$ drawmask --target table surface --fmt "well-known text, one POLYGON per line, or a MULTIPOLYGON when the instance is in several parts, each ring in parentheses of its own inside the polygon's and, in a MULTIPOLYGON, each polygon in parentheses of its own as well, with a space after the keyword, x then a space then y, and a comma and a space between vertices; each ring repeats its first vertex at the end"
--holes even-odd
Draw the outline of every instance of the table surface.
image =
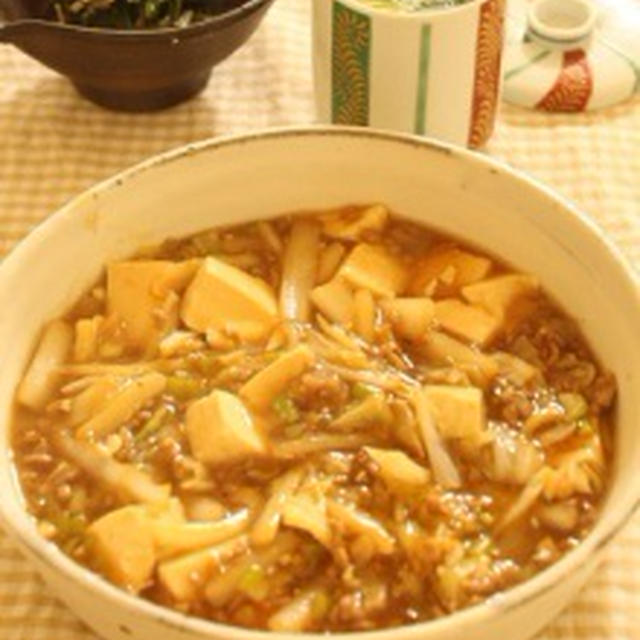
MULTIPOLYGON (((303 124, 313 122, 308 2, 300 0, 277 0, 262 26, 246 46, 216 69, 206 92, 188 103, 158 114, 137 115, 109 113, 79 98, 68 83, 10 47, 0 46, 0 257, 47 215, 88 186, 155 153, 201 138, 287 124, 303 124)), ((577 203, 612 237, 636 267, 640 267, 640 97, 623 105, 594 115, 540 115, 504 106, 496 133, 486 152, 537 177, 577 203)), ((538 640, 579 638, 586 640, 640 640, 640 517, 636 517, 612 546, 601 568, 574 604, 541 635, 538 640)), ((5 640, 88 640, 95 638, 53 596, 0 531, 0 639, 5 640)))

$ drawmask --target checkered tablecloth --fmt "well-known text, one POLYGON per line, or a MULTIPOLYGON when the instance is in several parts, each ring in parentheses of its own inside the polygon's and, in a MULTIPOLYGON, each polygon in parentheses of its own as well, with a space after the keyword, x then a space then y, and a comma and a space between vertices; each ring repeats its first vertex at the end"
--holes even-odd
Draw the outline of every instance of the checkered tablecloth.
MULTIPOLYGON (((152 154, 201 138, 270 126, 312 122, 312 113, 308 0, 277 0, 259 31, 243 49, 216 69, 207 90, 191 102, 161 113, 146 115, 115 114, 100 109, 79 98, 67 82, 8 46, 0 46, 0 257, 47 215, 88 186, 152 154)), ((505 107, 488 152, 536 176, 579 204, 608 232, 635 265, 640 268, 640 98, 600 114, 563 116, 541 115, 505 107)), ((578 599, 539 639, 640 640, 640 517, 636 518, 613 545, 602 567, 578 599)), ((88 640, 96 638, 61 605, 0 531, 0 640, 88 640)))

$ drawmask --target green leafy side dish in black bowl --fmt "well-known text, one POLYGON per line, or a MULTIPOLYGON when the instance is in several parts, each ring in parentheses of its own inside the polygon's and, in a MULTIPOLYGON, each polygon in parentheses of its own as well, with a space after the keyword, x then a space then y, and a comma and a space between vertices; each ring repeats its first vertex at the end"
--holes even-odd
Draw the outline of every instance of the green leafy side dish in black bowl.
POLYGON ((0 13, 5 19, 0 25, 0 43, 10 43, 59 73, 68 77, 80 93, 97 104, 112 109, 126 111, 149 111, 169 107, 190 98, 205 87, 213 67, 231 54, 251 36, 274 0, 0 0, 0 13))

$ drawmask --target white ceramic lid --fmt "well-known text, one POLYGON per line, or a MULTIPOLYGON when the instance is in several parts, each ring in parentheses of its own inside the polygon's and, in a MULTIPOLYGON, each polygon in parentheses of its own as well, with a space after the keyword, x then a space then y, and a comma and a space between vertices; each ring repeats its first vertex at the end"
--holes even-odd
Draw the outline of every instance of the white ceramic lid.
POLYGON ((504 68, 504 99, 508 102, 530 108, 553 112, 576 112, 599 109, 619 103, 633 96, 640 88, 640 3, 635 0, 510 0, 507 11, 507 37, 504 68))

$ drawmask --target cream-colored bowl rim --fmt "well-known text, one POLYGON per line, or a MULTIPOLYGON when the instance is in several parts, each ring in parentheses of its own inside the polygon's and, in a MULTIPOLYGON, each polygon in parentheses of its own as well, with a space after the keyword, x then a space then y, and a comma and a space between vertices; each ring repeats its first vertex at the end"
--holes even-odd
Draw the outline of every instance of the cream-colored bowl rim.
MULTIPOLYGON (((598 240, 601 249, 609 254, 616 264, 619 273, 635 285, 636 302, 640 308, 640 278, 616 247, 596 224, 569 201, 534 179, 502 162, 462 148, 430 139, 415 136, 354 127, 305 126, 270 129, 243 135, 226 136, 190 144, 153 157, 96 185, 70 201, 35 229, 6 259, 0 267, 0 281, 20 262, 35 259, 41 247, 60 219, 72 216, 77 202, 125 185, 129 179, 186 156, 233 146, 251 145, 255 141, 314 137, 359 138, 420 148, 457 157, 469 166, 488 169, 493 173, 507 174, 526 189, 535 189, 557 205, 556 215, 571 219, 598 240)), ((421 640, 431 633, 457 632, 461 629, 469 629, 497 615, 520 608, 555 588, 569 572, 580 567, 609 544, 640 507, 640 483, 636 483, 611 508, 606 524, 595 530, 579 545, 555 564, 525 582, 481 603, 432 621, 381 630, 330 634, 334 640, 421 640)), ((73 561, 38 535, 26 511, 13 518, 4 501, 0 501, 0 521, 38 560, 52 570, 85 586, 107 602, 182 632, 193 632, 204 637, 244 640, 327 640, 327 634, 313 633, 297 634, 248 630, 187 615, 129 594, 73 561)), ((20 490, 14 477, 18 495, 20 490)))

